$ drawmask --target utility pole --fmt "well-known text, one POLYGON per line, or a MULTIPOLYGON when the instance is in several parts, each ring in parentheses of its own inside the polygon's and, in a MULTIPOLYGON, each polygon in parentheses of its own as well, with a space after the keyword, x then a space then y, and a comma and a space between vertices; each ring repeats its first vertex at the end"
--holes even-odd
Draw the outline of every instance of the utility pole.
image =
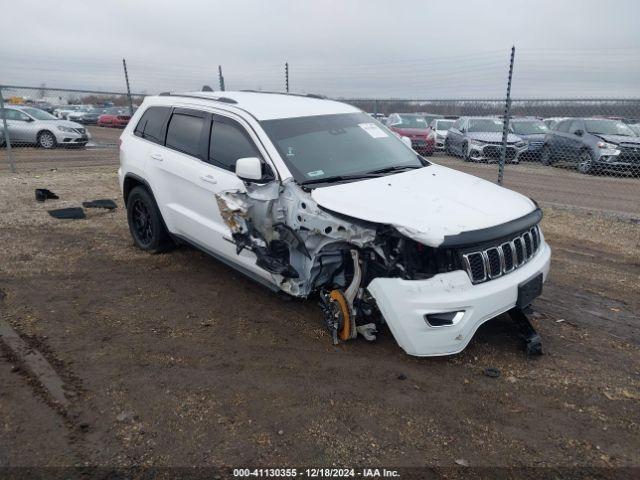
POLYGON ((288 62, 285 62, 285 82, 286 92, 289 93, 289 67, 288 62))
POLYGON ((511 102, 511 90, 515 52, 515 46, 512 46, 511 53, 506 96, 505 107, 503 121, 502 144, 499 165, 498 180, 498 184, 502 185, 504 173, 504 168, 506 157, 507 142, 508 138, 510 114, 511 102))
POLYGON ((225 83, 221 65, 218 66, 219 82, 220 90, 223 91, 225 91, 225 83))
POLYGON ((127 68, 126 64, 126 60, 123 58, 122 62, 123 64, 124 73, 125 77, 127 92, 128 101, 129 105, 130 115, 133 116, 133 107, 131 94, 130 85, 129 81, 127 68))

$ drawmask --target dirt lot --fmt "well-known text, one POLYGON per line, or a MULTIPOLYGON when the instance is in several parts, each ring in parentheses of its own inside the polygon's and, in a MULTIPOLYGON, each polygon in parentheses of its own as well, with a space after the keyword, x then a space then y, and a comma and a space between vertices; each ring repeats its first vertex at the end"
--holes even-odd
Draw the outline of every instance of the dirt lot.
MULTIPOLYGON (((543 339, 546 355, 534 360, 523 357, 512 322, 501 317, 486 324, 463 354, 445 358, 419 359, 405 355, 386 331, 374 345, 360 340, 333 347, 315 301, 286 301, 201 253, 185 247, 152 257, 132 247, 117 185, 113 149, 82 151, 43 153, 32 149, 16 149, 21 174, 0 173, 0 319, 10 324, 30 346, 42 352, 65 382, 71 404, 65 415, 11 355, 0 357, 0 465, 186 466, 190 465, 451 466, 465 462, 472 466, 640 467, 640 225, 640 184, 638 180, 578 176, 574 173, 528 166, 509 167, 506 185, 538 198, 546 209, 543 229, 553 249, 552 273, 542 296, 534 302, 534 322, 543 339), (74 205, 93 198, 115 198, 119 204, 117 211, 88 211, 85 220, 62 221, 49 218, 46 209, 74 205), (35 187, 49 187, 61 197, 40 205, 32 199, 35 187), (482 375, 487 366, 501 370, 499 379, 482 375)), ((492 178, 496 167, 463 165, 467 169, 492 178)), ((464 165, 458 160, 443 160, 443 164, 464 165)))

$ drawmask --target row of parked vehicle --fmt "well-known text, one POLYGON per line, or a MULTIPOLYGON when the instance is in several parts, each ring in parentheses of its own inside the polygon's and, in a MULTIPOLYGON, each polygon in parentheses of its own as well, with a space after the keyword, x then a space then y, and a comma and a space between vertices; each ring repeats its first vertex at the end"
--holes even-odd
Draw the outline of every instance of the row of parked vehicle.
POLYGON ((107 127, 125 128, 131 117, 129 107, 105 107, 86 105, 68 105, 57 108, 53 111, 53 115, 58 118, 72 121, 86 125, 90 124, 107 127))
MULTIPOLYGON (((511 120, 507 129, 507 145, 505 155, 506 162, 516 164, 522 161, 539 161, 545 165, 568 163, 575 166, 578 171, 585 174, 599 171, 640 173, 640 122, 632 119, 595 117, 579 118, 554 118, 516 117, 511 120)), ((420 114, 393 113, 386 118, 385 123, 395 133, 410 140, 413 148, 422 155, 431 155, 437 151, 443 151, 467 161, 484 162, 496 162, 500 159, 504 129, 503 120, 497 117, 455 117, 420 114)))

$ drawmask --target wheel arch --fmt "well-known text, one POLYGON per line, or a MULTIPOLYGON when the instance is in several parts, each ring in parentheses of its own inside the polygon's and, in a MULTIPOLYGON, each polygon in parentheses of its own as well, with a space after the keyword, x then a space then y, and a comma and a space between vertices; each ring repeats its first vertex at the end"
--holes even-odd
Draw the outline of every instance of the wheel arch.
POLYGON ((155 196, 151 187, 147 181, 141 177, 135 174, 131 173, 127 173, 124 178, 123 185, 123 196, 125 205, 126 205, 129 197, 130 192, 137 186, 142 186, 149 192, 155 202, 155 196))
POLYGON ((172 236, 173 235, 167 224, 162 211, 157 201, 153 190, 147 180, 136 174, 132 173, 127 173, 124 178, 123 183, 123 196, 125 208, 127 208, 127 204, 130 193, 135 188, 139 186, 143 187, 150 194, 151 198, 159 212, 162 223, 166 231, 172 236))

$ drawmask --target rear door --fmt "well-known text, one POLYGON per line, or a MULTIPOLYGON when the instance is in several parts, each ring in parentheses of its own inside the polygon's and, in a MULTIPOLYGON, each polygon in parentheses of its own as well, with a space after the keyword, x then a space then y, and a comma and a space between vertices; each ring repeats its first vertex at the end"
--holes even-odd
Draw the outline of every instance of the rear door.
POLYGON ((155 197, 167 226, 172 233, 184 236, 190 239, 207 236, 206 228, 209 223, 201 216, 197 203, 202 200, 200 186, 201 167, 206 157, 206 128, 210 120, 210 114, 200 110, 183 108, 173 108, 165 119, 158 141, 150 146, 146 166, 146 175, 152 185, 155 197))
POLYGON ((569 157, 572 161, 576 161, 583 147, 584 141, 585 130, 585 126, 583 121, 579 119, 573 120, 569 129, 569 133, 566 140, 567 144, 567 152, 569 157), (581 135, 576 134, 581 131, 581 135))
POLYGON ((16 144, 24 144, 30 142, 35 142, 35 136, 30 128, 34 122, 30 122, 31 119, 24 113, 18 110, 8 108, 10 109, 5 109, 6 121, 10 140, 16 144))

